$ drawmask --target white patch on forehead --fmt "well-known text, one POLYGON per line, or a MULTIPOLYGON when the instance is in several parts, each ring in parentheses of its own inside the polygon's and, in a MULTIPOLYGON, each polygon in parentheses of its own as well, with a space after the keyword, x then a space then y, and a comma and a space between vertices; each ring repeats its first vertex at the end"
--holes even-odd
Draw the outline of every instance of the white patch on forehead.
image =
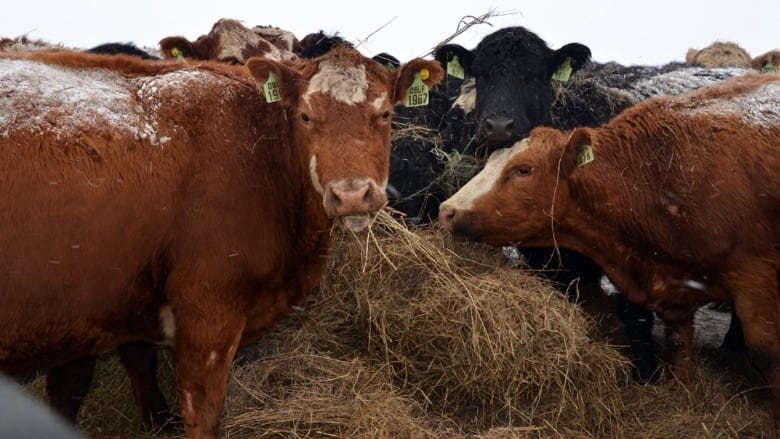
POLYGON ((375 99, 373 103, 372 104, 373 108, 377 111, 379 111, 386 105, 387 99, 387 94, 386 92, 382 92, 381 96, 375 99))
POLYGON ((311 79, 308 88, 304 94, 304 100, 308 103, 312 94, 319 92, 331 96, 337 101, 352 105, 364 102, 367 97, 367 91, 369 86, 364 65, 352 66, 347 67, 333 63, 328 60, 320 62, 318 71, 311 79))
POLYGON ((317 192, 324 196, 325 191, 319 181, 319 177, 316 170, 317 160, 316 156, 312 156, 309 167, 310 171, 310 176, 312 183, 314 187, 317 192))
POLYGON ((691 115, 728 115, 739 116, 743 124, 762 127, 772 127, 780 125, 780 79, 763 85, 747 92, 707 101, 698 101, 680 110, 691 115))
POLYGON ((147 141, 153 146, 161 145, 171 140, 173 133, 158 134, 158 113, 166 99, 162 94, 172 88, 185 96, 190 86, 200 86, 216 77, 205 72, 194 70, 180 70, 157 76, 129 78, 108 69, 75 69, 33 61, 5 59, 0 61, 0 118, 0 137, 7 137, 13 132, 28 132, 35 135, 51 133, 58 139, 67 137, 74 132, 94 132, 98 126, 107 127, 113 133, 147 141))
POLYGON ((163 305, 160 309, 159 313, 159 317, 161 332, 163 336, 163 343, 167 345, 173 345, 175 337, 175 323, 174 316, 171 309, 170 305, 163 305))
POLYGON ((482 196, 490 191, 498 180, 508 161, 517 154, 527 149, 530 141, 526 138, 509 148, 500 149, 493 152, 482 170, 468 182, 455 194, 442 204, 442 208, 454 208, 460 210, 468 210, 472 209, 475 202, 482 196))

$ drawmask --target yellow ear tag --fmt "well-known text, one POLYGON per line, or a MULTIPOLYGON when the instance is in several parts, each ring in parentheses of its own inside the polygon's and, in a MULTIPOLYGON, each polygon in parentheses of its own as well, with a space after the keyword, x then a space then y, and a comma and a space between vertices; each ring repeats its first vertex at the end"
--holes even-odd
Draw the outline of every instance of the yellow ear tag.
POLYGON ((277 102, 281 100, 281 98, 276 77, 273 71, 269 71, 268 78, 263 88, 265 94, 265 98, 267 103, 272 103, 277 102))
POLYGON ((172 49, 171 50, 171 55, 177 60, 184 60, 184 57, 182 52, 179 48, 175 47, 172 49))
POLYGON ((767 62, 763 67, 762 69, 762 73, 771 73, 778 72, 778 67, 773 64, 772 62, 768 61, 767 62))
POLYGON ((428 104, 429 96, 429 89, 423 82, 421 77, 424 73, 427 78, 430 74, 428 70, 423 68, 419 73, 415 73, 413 82, 408 90, 405 106, 408 107, 424 106, 428 104))
POLYGON ((557 71, 553 74, 552 79, 562 82, 567 82, 572 74, 571 59, 569 56, 564 61, 559 67, 557 71))
POLYGON ((579 167, 591 162, 595 159, 591 145, 583 145, 577 155, 577 166, 579 167))
POLYGON ((456 78, 461 79, 465 79, 465 71, 461 64, 460 64, 458 56, 453 56, 452 60, 447 63, 447 74, 456 78))

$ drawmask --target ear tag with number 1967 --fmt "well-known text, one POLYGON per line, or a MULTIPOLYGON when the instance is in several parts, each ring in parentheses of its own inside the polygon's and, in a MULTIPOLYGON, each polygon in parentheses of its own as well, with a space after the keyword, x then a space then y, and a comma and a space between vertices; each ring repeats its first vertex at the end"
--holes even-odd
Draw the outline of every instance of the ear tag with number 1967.
POLYGON ((429 96, 429 90, 423 80, 429 78, 430 72, 425 68, 424 68, 414 75, 414 80, 408 90, 405 106, 408 107, 424 106, 428 104, 429 96))
POLYGON ((265 94, 265 98, 267 103, 272 103, 280 101, 281 99, 280 93, 278 87, 278 83, 275 75, 273 71, 269 71, 268 75, 268 79, 264 85, 263 88, 265 94))

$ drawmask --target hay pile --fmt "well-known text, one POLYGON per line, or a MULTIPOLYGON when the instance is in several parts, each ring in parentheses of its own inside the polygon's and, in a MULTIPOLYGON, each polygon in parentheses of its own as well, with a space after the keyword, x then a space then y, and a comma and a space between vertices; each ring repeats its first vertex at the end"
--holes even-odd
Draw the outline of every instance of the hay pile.
MULTIPOLYGON (((520 270, 509 268, 498 249, 453 241, 431 229, 407 230, 383 211, 367 237, 338 231, 327 277, 304 310, 283 321, 258 344, 241 350, 232 370, 223 423, 224 438, 284 437, 393 438, 543 438, 770 437, 767 392, 747 366, 738 363, 737 372, 724 371, 721 360, 699 355, 694 363, 694 382, 687 388, 672 380, 659 385, 639 385, 626 380, 628 365, 625 357, 593 335, 594 322, 543 281, 520 270)), ((180 437, 181 431, 158 435, 142 433, 125 374, 111 356, 101 362, 94 387, 80 416, 80 427, 91 437, 180 437)), ((172 366, 169 357, 162 356, 160 381, 174 409, 172 366)), ((30 386, 41 393, 41 379, 30 386)))

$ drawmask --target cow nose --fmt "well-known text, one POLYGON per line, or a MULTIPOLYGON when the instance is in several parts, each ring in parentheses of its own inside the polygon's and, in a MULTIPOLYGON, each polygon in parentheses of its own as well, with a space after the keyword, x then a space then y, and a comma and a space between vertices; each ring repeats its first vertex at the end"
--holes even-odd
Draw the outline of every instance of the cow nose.
POLYGON ((455 220, 456 214, 456 209, 440 206, 439 217, 439 225, 446 230, 451 231, 455 220))
POLYGON ((512 139, 514 124, 514 120, 504 117, 494 116, 492 117, 488 117, 484 122, 484 128, 487 140, 491 142, 507 142, 512 139))
POLYGON ((332 190, 334 201, 335 212, 338 216, 365 212, 370 203, 369 194, 369 185, 366 184, 356 189, 346 190, 342 190, 334 188, 332 190))

